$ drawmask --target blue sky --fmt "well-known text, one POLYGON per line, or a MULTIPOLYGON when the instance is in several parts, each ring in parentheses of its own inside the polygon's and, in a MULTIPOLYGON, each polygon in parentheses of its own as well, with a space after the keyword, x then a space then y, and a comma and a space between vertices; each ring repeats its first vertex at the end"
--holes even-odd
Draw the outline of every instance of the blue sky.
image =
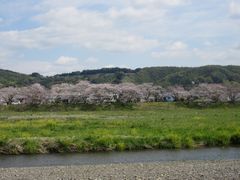
POLYGON ((126 0, 118 1, 96 0, 87 1, 82 0, 0 0, 0 68, 26 73, 38 72, 45 75, 49 75, 86 69, 93 69, 105 67, 121 67, 134 68, 150 66, 199 66, 211 64, 228 65, 240 65, 240 0, 204 0, 200 1, 194 0, 126 0))

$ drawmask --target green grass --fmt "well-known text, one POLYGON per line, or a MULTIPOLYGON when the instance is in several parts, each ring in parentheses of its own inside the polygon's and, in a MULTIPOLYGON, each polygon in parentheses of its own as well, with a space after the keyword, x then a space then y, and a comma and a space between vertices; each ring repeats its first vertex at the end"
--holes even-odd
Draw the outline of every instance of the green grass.
POLYGON ((21 112, 3 111, 0 115, 0 153, 8 154, 31 153, 66 152, 77 152, 122 150, 151 149, 162 149, 193 148, 203 146, 231 146, 240 145, 240 106, 221 106, 213 108, 198 109, 182 107, 173 103, 145 103, 136 105, 132 110, 115 110, 83 111, 49 112, 21 112))

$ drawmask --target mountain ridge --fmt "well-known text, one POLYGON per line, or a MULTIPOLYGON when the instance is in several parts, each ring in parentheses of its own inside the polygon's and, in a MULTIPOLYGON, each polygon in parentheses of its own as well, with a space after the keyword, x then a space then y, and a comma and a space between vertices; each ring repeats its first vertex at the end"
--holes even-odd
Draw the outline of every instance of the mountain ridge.
POLYGON ((113 83, 117 84, 126 82, 138 84, 147 83, 151 83, 164 86, 176 85, 189 86, 193 84, 206 83, 218 83, 233 82, 240 83, 240 66, 230 65, 226 66, 214 65, 207 65, 209 66, 193 67, 173 67, 169 66, 159 67, 147 67, 134 69, 122 68, 105 68, 92 70, 74 71, 76 72, 58 74, 51 76, 44 76, 38 73, 27 74, 15 72, 13 71, 0 69, 0 87, 13 86, 24 86, 36 83, 39 83, 47 87, 49 87, 54 84, 65 83, 76 83, 81 80, 85 80, 89 81, 93 83, 113 83))

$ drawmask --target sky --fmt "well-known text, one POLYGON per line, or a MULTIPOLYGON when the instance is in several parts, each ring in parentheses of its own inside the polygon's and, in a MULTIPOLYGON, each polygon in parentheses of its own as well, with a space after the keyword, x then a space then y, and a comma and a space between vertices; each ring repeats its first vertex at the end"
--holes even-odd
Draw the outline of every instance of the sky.
POLYGON ((116 67, 133 68, 159 66, 184 66, 193 67, 207 65, 240 65, 240 0, 125 0, 116 0, 114 1, 104 0, 0 0, 0 69, 6 69, 29 74, 33 72, 37 72, 44 75, 50 75, 87 69, 96 69, 106 67, 116 67))

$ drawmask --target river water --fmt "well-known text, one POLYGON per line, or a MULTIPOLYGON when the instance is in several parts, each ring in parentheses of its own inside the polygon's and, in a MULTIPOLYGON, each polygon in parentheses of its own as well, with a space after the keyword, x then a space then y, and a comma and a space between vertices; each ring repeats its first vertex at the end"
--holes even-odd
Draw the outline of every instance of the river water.
POLYGON ((188 150, 154 150, 123 152, 114 152, 92 153, 70 154, 54 154, 32 155, 0 155, 0 167, 4 168, 9 167, 25 167, 56 166, 79 165, 103 164, 118 163, 156 162, 176 161, 195 160, 225 160, 236 159, 240 160, 240 148, 230 147, 232 148, 208 148, 188 150))

